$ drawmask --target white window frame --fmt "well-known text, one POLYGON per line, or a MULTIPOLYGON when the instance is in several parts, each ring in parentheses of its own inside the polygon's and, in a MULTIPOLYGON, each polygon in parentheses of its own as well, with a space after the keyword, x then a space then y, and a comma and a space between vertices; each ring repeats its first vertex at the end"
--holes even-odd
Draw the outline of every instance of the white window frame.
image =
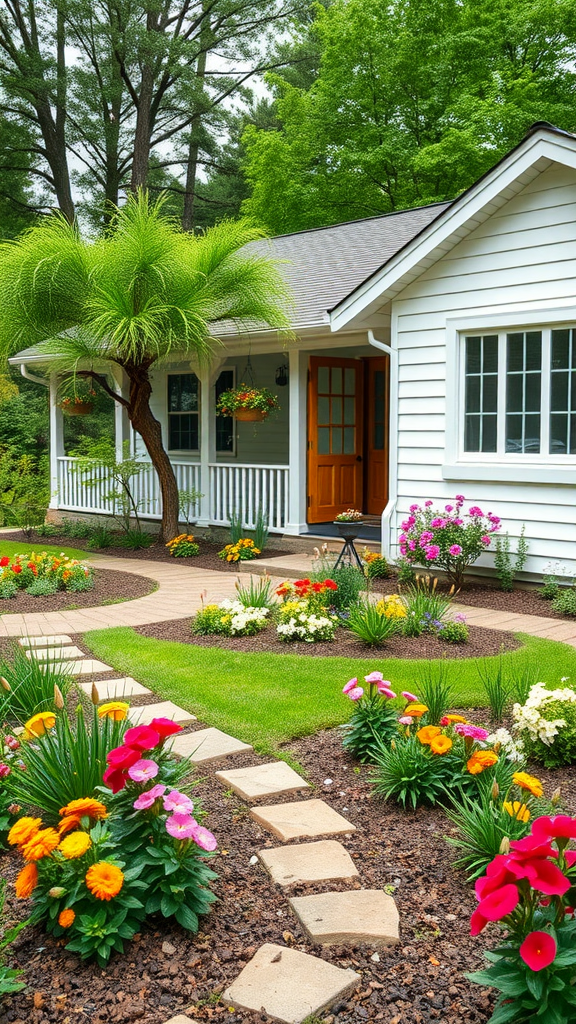
POLYGON ((451 319, 446 322, 446 437, 445 462, 442 468, 443 478, 449 480, 467 480, 564 484, 576 486, 576 455, 562 454, 554 455, 548 454, 550 421, 550 393, 551 383, 550 348, 551 330, 562 328, 576 328, 576 306, 558 309, 512 312, 451 319), (541 453, 505 453, 506 353, 506 334, 534 330, 542 331, 541 453), (497 452, 464 452, 465 336, 492 335, 499 336, 498 431, 497 452))
MULTIPOLYGON (((236 431, 233 427, 232 438, 233 436, 233 446, 231 450, 225 450, 216 448, 216 457, 220 456, 224 457, 233 458, 237 457, 237 436, 236 431)), ((237 374, 237 369, 236 365, 229 366, 224 365, 219 368, 217 381, 222 372, 232 372, 233 376, 233 382, 232 387, 236 388, 237 374)), ((218 419, 215 407, 214 407, 214 420, 218 419)), ((215 445, 216 443, 216 427, 215 430, 215 445)), ((215 394, 215 389, 216 381, 214 385, 214 396, 215 394)))
POLYGON ((184 456, 199 455, 201 440, 201 417, 202 395, 202 385, 199 375, 193 370, 174 370, 166 374, 165 386, 166 414, 166 428, 167 442, 169 445, 170 435, 170 424, 169 419, 170 415, 186 415, 187 413, 181 412, 171 413, 169 407, 169 377, 176 376, 192 375, 196 376, 198 383, 198 408, 197 412, 193 414, 198 416, 198 447, 194 449, 173 449, 167 446, 167 451, 172 455, 180 455, 184 456))

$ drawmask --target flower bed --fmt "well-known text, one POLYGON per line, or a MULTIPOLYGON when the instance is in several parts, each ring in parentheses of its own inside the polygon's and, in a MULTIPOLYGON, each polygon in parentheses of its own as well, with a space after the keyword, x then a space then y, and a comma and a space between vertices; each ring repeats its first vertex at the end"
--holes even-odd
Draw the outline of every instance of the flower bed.
POLYGON ((0 601, 0 615, 5 614, 54 611, 97 606, 133 600, 146 596, 154 591, 158 585, 154 580, 127 572, 97 568, 93 573, 93 585, 90 590, 79 592, 72 592, 61 590, 46 596, 34 596, 21 589, 12 597, 0 601))
POLYGON ((63 553, 58 556, 45 552, 39 553, 33 552, 28 554, 20 554, 12 556, 5 555, 0 558, 0 598, 7 599, 15 596, 18 592, 23 590, 32 597, 50 596, 59 591, 80 593, 91 589, 94 584, 92 568, 75 559, 71 559, 63 553))

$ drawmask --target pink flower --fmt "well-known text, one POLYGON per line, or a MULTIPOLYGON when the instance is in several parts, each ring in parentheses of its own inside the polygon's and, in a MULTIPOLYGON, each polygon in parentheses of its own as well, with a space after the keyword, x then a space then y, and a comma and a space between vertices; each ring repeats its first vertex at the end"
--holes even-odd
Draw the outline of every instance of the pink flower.
POLYGON ((452 556, 456 557, 462 554, 462 548, 459 544, 454 544, 450 546, 449 551, 452 556))
POLYGON ((200 848, 206 851, 211 852, 217 849, 217 841, 214 835, 208 830, 202 826, 198 825, 194 828, 191 837, 200 848))
POLYGON ((396 693, 391 689, 391 684, 383 680, 377 684, 377 689, 380 694, 390 699, 394 699, 396 697, 396 693))
POLYGON ((452 509, 454 508, 451 504, 447 504, 446 506, 445 504, 445 511, 449 513, 454 510, 452 509))
POLYGON ((416 547, 416 540, 412 539, 408 541, 408 546, 411 551, 415 551, 416 547))
POLYGON ((172 812, 178 814, 191 814, 193 810, 193 803, 187 795, 183 794, 176 790, 172 790, 164 799, 163 804, 166 811, 172 812))
POLYGON ((152 720, 151 724, 151 728, 157 732, 162 740, 177 733, 182 731, 183 727, 171 719, 159 717, 152 720))
POLYGON ((471 506, 469 510, 468 514, 473 517, 482 517, 483 513, 481 509, 477 506, 471 506))
POLYGON ((133 804, 134 809, 139 810, 143 810, 151 808, 156 800, 164 794, 166 786, 161 784, 157 784, 152 788, 142 793, 133 804))
POLYGON ((417 504, 412 504, 409 509, 410 512, 413 513, 419 511, 419 505, 417 504))
POLYGON ((398 720, 399 724, 406 725, 410 725, 414 722, 412 717, 407 715, 404 715, 398 718, 398 720))
POLYGON ((413 694, 409 691, 402 691, 402 696, 407 702, 412 703, 418 703, 418 697, 413 694))
POLYGON ((401 544, 405 544, 407 541, 407 537, 403 533, 399 535, 399 543, 401 544))
POLYGON ((20 742, 15 737, 11 735, 7 735, 5 738, 5 743, 8 748, 13 751, 17 750, 20 746, 20 742))
POLYGON ((343 688, 342 691, 343 694, 348 694, 350 691, 358 686, 358 680, 356 676, 347 682, 343 688))
POLYGON ((576 839, 576 818, 572 818, 567 815, 557 815, 553 817, 542 816, 534 820, 532 827, 532 834, 534 838, 545 840, 552 838, 576 839))
POLYGON ((460 735, 466 737, 471 738, 480 742, 483 742, 487 740, 489 734, 487 730, 470 724, 458 723, 454 727, 454 731, 460 735))
POLYGON ((189 814, 175 813, 166 820, 166 831, 174 838, 182 840, 184 839, 193 838, 195 830, 199 827, 197 821, 189 814))
POLYGON ((431 500, 426 500, 425 503, 425 507, 430 507, 433 505, 433 501, 431 500))
POLYGON ((445 521, 442 517, 436 517, 431 520, 431 527, 434 529, 443 528, 445 521))
POLYGON ((518 904, 519 900, 519 895, 517 886, 512 883, 508 883, 495 890, 481 900, 477 909, 480 915, 484 918, 490 921, 498 921, 512 912, 518 904))
POLYGON ((157 776, 159 769, 157 763, 152 760, 141 759, 128 769, 128 774, 131 779, 138 783, 144 783, 157 776))
POLYGON ((149 750, 157 746, 160 741, 160 736, 158 732, 150 726, 144 725, 140 725, 128 729, 124 736, 123 743, 127 746, 140 750, 149 750))
POLYGON ((440 549, 439 546, 435 545, 429 545, 425 552, 426 559, 431 561, 437 559, 440 553, 440 549))
POLYGON ((459 613, 455 615, 454 620, 455 622, 465 624, 467 620, 466 621, 466 617, 463 613, 459 613))
POLYGON ((556 942, 552 935, 543 931, 532 931, 526 938, 521 945, 519 951, 521 957, 531 970, 536 972, 548 967, 555 959, 557 948, 556 942))
POLYGON ((489 536, 485 535, 481 537, 481 541, 483 545, 489 546, 491 542, 491 538, 489 536))
MULTIPOLYGON (((364 677, 367 684, 375 683, 383 682, 383 675, 380 671, 375 671, 364 677)), ((388 687, 390 687, 391 683, 387 683, 388 687)))
POLYGON ((347 695, 351 700, 355 701, 361 699, 364 694, 363 688, 358 686, 348 691, 347 695))
POLYGON ((5 778, 11 773, 11 769, 9 765, 0 762, 0 778, 5 778))
POLYGON ((460 518, 455 518, 452 520, 453 524, 454 525, 455 525, 459 526, 463 524, 463 520, 460 518))
POLYGON ((462 504, 465 500, 465 497, 462 495, 457 494, 455 497, 456 501, 458 504, 462 504))

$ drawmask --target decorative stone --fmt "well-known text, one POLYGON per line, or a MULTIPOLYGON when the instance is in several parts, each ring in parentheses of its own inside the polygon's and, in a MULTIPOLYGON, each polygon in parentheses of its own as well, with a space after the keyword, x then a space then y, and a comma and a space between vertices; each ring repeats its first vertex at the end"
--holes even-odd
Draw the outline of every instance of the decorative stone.
POLYGON ((327 1009, 355 989, 361 980, 360 975, 350 969, 341 969, 323 960, 290 948, 271 943, 264 943, 223 995, 223 1002, 241 1010, 267 1015, 282 1024, 300 1024, 308 1017, 327 1009))
POLYGON ((59 660, 83 658, 85 653, 76 646, 70 646, 68 647, 47 647, 30 649, 26 650, 26 655, 29 659, 46 660, 59 660))
POLYGON ((249 767, 220 771, 216 773, 216 778, 236 793, 243 799, 250 802, 263 798, 296 792, 309 788, 309 784, 283 760, 249 767))
POLYGON ((399 915, 393 898, 380 890, 362 890, 342 892, 324 893, 290 899, 289 903, 311 941, 322 945, 343 944, 367 944, 373 947, 381 948, 397 944, 399 940, 399 915))
POLYGON ((72 643, 72 639, 69 635, 61 634, 57 634, 49 636, 29 636, 20 638, 18 642, 21 647, 34 647, 59 646, 72 643))
POLYGON ((165 1023, 168 1024, 196 1024, 196 1021, 186 1015, 182 1014, 179 1014, 171 1019, 165 1023))
POLYGON ((191 761, 195 764, 210 763, 234 754, 252 751, 253 747, 213 727, 175 737, 173 748, 173 752, 182 756, 190 756, 191 761))
POLYGON ((148 695, 151 691, 130 677, 122 677, 124 678, 100 680, 96 683, 80 683, 79 688, 83 690, 88 696, 91 696, 93 686, 96 686, 100 700, 120 699, 127 696, 148 695))
POLYGON ((283 841, 304 837, 316 837, 326 835, 348 834, 357 830, 354 826, 322 800, 315 799, 299 802, 270 805, 251 810, 251 815, 257 822, 270 831, 278 838, 283 841))
POLYGON ((285 887, 293 884, 332 881, 352 881, 358 877, 359 873, 351 857, 342 844, 334 840, 321 841, 261 850, 257 855, 275 883, 285 887))
POLYGON ((93 675, 113 671, 112 667, 96 659, 81 659, 77 660, 40 663, 41 669, 50 668, 55 671, 67 672, 73 675, 93 675))
POLYGON ((157 703, 139 706, 130 708, 128 712, 128 717, 131 723, 143 725, 148 724, 155 718, 166 718, 171 719, 181 725, 187 725, 196 720, 195 716, 177 705, 171 701, 168 700, 157 703))

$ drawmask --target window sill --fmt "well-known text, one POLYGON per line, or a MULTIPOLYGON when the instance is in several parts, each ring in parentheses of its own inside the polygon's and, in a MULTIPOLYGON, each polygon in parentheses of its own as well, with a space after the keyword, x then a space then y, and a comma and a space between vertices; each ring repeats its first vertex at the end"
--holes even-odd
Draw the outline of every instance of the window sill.
POLYGON ((460 463, 443 465, 442 470, 443 479, 448 480, 500 482, 505 483, 515 483, 550 484, 572 486, 576 485, 576 466, 552 466, 548 463, 529 463, 525 465, 498 463, 500 464, 469 464, 460 463))

